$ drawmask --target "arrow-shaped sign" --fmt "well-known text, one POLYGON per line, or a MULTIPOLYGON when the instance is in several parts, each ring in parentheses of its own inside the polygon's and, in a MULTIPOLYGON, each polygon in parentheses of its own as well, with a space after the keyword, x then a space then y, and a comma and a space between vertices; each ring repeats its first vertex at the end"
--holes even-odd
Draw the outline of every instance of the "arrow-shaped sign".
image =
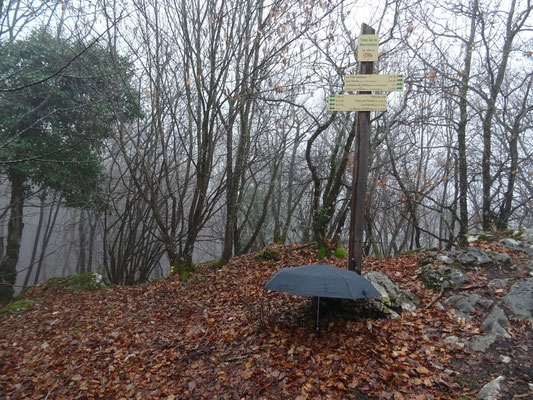
POLYGON ((387 95, 357 95, 337 94, 335 95, 330 95, 328 100, 329 104, 329 111, 386 111, 387 106, 386 101, 387 95))
POLYGON ((396 75, 345 75, 345 83, 344 90, 349 91, 404 91, 404 74, 398 74, 396 75))

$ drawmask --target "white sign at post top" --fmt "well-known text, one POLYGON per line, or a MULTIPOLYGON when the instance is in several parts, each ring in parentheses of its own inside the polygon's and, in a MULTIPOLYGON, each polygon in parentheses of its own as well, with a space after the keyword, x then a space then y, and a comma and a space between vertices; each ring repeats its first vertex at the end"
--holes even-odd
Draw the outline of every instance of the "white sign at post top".
POLYGON ((374 62, 378 60, 378 34, 363 34, 359 36, 358 51, 358 55, 357 57, 359 62, 374 62))

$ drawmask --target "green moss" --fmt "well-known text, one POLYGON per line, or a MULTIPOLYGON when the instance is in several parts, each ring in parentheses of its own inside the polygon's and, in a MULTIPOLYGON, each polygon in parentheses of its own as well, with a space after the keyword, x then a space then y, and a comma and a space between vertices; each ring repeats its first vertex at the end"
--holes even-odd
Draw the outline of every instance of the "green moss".
POLYGON ((197 274, 194 274, 192 279, 195 281, 201 282, 205 282, 207 278, 206 277, 206 276, 200 273, 195 273, 197 274))
POLYGON ((185 261, 185 260, 180 259, 175 261, 172 265, 171 272, 174 275, 178 275, 182 282, 187 282, 190 276, 190 273, 196 270, 197 266, 194 263, 185 261))
POLYGON ((485 231, 476 233, 468 234, 471 236, 477 237, 478 240, 487 241, 496 241, 505 238, 509 238, 518 239, 522 236, 526 229, 521 229, 516 231, 512 229, 504 229, 497 231, 485 231))
POLYGON ((458 384, 461 388, 476 389, 478 389, 480 386, 478 382, 474 380, 469 379, 462 375, 458 375, 454 380, 454 382, 458 384))
POLYGON ((336 248, 334 252, 335 257, 342 259, 346 259, 347 255, 348 255, 348 251, 345 249, 341 247, 342 248, 336 248))
POLYGON ((433 290, 440 290, 441 286, 441 283, 439 279, 436 275, 431 275, 428 273, 431 269, 432 271, 431 265, 427 264, 421 267, 421 272, 420 277, 423 284, 426 288, 433 290))
POLYGON ((278 251, 275 249, 268 247, 261 251, 256 255, 256 259, 260 261, 280 260, 280 255, 278 251))
POLYGON ((106 286, 101 275, 94 273, 88 273, 84 274, 77 274, 64 277, 56 277, 50 279, 40 286, 45 290, 62 288, 73 291, 94 291, 102 289, 106 286))
POLYGON ((31 309, 35 306, 35 302, 31 300, 18 300, 0 309, 0 314, 5 315, 17 314, 27 310, 31 309))
POLYGON ((221 258, 211 262, 208 266, 208 268, 212 270, 218 270, 222 268, 227 262, 222 258, 221 258))
POLYGON ((57 288, 62 287, 68 282, 68 278, 66 277, 53 277, 48 280, 41 285, 43 288, 48 289, 53 289, 57 288))
POLYGON ((401 252, 396 254, 397 257, 400 257, 409 255, 418 254, 425 251, 430 251, 431 249, 420 248, 416 248, 416 249, 409 250, 401 252))
POLYGON ((72 275, 67 277, 70 290, 77 291, 81 290, 86 291, 93 291, 100 290, 106 286, 100 281, 95 274, 91 273, 83 274, 72 275))
POLYGON ((324 246, 320 246, 317 251, 317 256, 316 256, 318 260, 321 260, 327 257, 328 255, 327 248, 324 246))
POLYGON ((434 262, 434 258, 431 256, 424 256, 424 257, 420 259, 418 264, 422 267, 423 266, 430 264, 432 264, 434 262))

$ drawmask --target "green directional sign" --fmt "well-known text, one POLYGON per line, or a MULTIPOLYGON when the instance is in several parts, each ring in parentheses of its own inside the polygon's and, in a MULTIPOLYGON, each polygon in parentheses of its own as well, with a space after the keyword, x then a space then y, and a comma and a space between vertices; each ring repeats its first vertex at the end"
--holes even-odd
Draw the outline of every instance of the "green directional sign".
POLYGON ((390 75, 374 75, 370 74, 362 75, 363 74, 355 75, 345 75, 345 83, 344 90, 349 91, 404 91, 404 74, 390 75))
POLYGON ((386 111, 387 106, 386 101, 387 95, 357 95, 339 94, 329 95, 328 101, 329 105, 329 111, 386 111))

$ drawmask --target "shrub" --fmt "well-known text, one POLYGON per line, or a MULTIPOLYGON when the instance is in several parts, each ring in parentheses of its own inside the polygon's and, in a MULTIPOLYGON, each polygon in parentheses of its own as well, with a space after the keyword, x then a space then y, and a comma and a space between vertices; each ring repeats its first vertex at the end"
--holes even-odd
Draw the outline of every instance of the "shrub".
POLYGON ((328 252, 326 247, 324 246, 320 246, 317 251, 317 259, 320 260, 324 259, 324 258, 328 257, 328 252))
POLYGON ((194 263, 185 261, 181 259, 175 261, 172 265, 171 271, 172 275, 178 275, 182 282, 186 282, 189 278, 191 272, 196 271, 197 267, 194 263))
POLYGON ((344 259, 347 257, 348 251, 345 249, 341 247, 342 248, 336 248, 334 252, 334 254, 337 258, 344 259))

